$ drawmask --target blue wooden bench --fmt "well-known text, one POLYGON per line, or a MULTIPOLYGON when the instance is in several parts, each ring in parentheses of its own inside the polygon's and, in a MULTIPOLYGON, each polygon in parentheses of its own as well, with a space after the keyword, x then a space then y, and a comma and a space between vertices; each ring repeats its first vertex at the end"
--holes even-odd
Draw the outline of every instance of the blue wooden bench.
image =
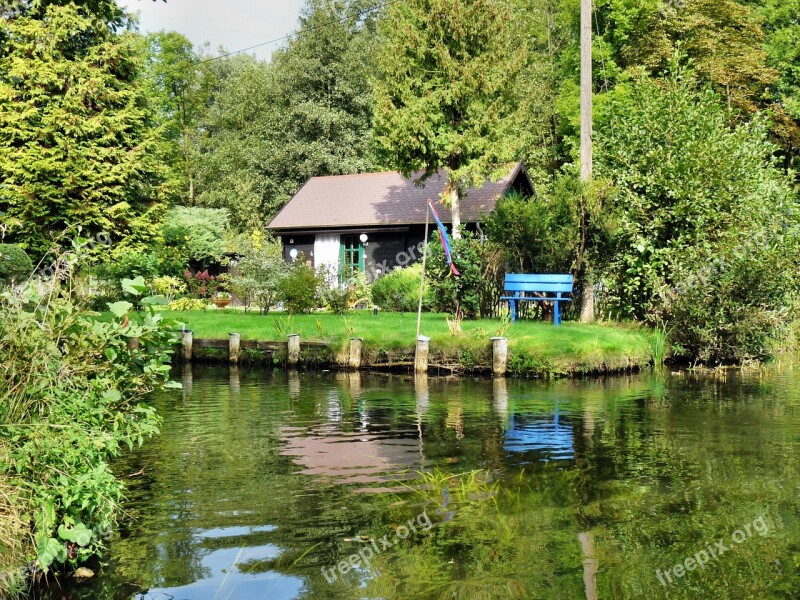
POLYGON ((524 301, 552 301, 554 305, 554 325, 561 325, 561 318, 560 303, 571 301, 571 298, 564 298, 562 294, 571 294, 573 290, 573 276, 568 274, 506 274, 503 295, 501 299, 509 302, 512 323, 517 320, 517 310, 516 303, 524 301), (523 296, 522 293, 532 293, 544 294, 540 296, 523 296))

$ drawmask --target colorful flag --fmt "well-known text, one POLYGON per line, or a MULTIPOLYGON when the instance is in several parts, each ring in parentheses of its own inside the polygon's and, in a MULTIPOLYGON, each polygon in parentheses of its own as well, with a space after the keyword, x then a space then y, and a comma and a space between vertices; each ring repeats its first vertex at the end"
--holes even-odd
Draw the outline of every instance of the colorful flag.
POLYGON ((431 202, 429 201, 428 206, 437 224, 440 238, 451 272, 455 276, 460 278, 461 274, 455 266, 452 257, 452 253, 449 238, 445 226, 444 226, 431 202))

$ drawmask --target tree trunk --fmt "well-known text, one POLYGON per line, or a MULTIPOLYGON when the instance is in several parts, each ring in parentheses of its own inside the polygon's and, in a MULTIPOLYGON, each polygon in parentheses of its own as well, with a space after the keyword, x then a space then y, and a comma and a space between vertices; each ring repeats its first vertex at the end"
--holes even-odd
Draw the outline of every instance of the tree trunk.
POLYGON ((452 235, 453 239, 461 239, 460 199, 460 191, 458 186, 452 186, 448 192, 448 196, 452 218, 452 235))

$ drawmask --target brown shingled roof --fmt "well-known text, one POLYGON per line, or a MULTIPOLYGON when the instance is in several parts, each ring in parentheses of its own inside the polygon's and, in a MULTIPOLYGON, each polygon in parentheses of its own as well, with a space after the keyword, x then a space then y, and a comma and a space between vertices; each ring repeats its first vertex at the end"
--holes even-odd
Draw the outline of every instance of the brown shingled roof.
MULTIPOLYGON (((267 227, 271 229, 302 229, 359 226, 398 225, 425 223, 425 207, 428 199, 432 199, 443 222, 451 222, 450 211, 439 203, 439 196, 445 188, 446 178, 443 174, 434 175, 426 180, 423 187, 415 186, 414 181, 419 175, 407 179, 397 172, 384 172, 351 175, 312 177, 304 185, 267 227)), ((481 189, 469 189, 461 204, 461 220, 465 223, 479 221, 481 214, 489 214, 494 208, 497 200, 508 192, 509 187, 523 167, 521 162, 510 168, 508 175, 495 182, 488 181, 481 189)))

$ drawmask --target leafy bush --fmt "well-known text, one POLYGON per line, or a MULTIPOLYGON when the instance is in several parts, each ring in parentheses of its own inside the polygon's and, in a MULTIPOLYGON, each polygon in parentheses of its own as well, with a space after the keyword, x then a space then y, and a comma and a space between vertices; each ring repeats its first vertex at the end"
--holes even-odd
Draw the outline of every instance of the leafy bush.
POLYGON ((31 276, 33 269, 32 261, 23 249, 13 244, 0 244, 0 283, 6 283, 19 282, 24 280, 31 276))
POLYGON ((345 285, 338 285, 328 289, 327 287, 321 291, 325 300, 326 307, 335 314, 346 314, 350 309, 351 292, 349 286, 345 285))
POLYGON ((496 315, 503 284, 503 271, 500 250, 491 242, 483 242, 471 232, 463 230, 461 239, 452 240, 452 248, 455 265, 461 275, 457 277, 452 274, 438 235, 434 234, 429 245, 429 256, 427 268, 427 275, 431 287, 435 310, 455 314, 462 314, 465 318, 473 319, 479 316, 491 317, 496 315))
POLYGON ((317 273, 322 283, 318 294, 324 301, 327 308, 336 314, 343 314, 358 305, 370 305, 372 301, 372 288, 364 272, 356 272, 344 282, 338 285, 330 285, 331 279, 322 267, 317 273))
POLYGON ((797 248, 800 241, 797 230, 791 244, 785 240, 786 233, 776 227, 763 235, 746 240, 730 240, 715 259, 707 260, 703 251, 697 252, 696 259, 681 266, 675 273, 681 284, 658 297, 655 307, 663 313, 660 318, 670 323, 672 346, 676 353, 705 363, 724 362, 741 362, 768 358, 784 339, 792 338, 791 325, 800 318, 795 291, 799 282, 794 274, 800 258, 800 252, 788 252, 787 247, 797 248))
POLYGON ((162 296, 169 301, 173 301, 178 296, 186 292, 187 288, 185 281, 173 276, 161 276, 153 279, 152 284, 152 290, 154 294, 162 296))
POLYGON ((161 275, 161 262, 156 254, 149 251, 134 249, 120 249, 107 256, 105 260, 97 265, 94 270, 95 274, 107 289, 103 292, 110 297, 120 297, 120 288, 119 283, 123 278, 141 276, 148 280, 152 279, 161 275))
POLYGON ((279 242, 261 240, 259 236, 254 236, 250 243, 241 250, 245 254, 238 262, 235 273, 230 282, 230 289, 245 306, 245 312, 253 302, 260 308, 263 313, 267 313, 276 300, 281 284, 287 273, 288 266, 283 258, 281 246, 279 242))
POLYGON ((228 227, 228 212, 224 209, 177 206, 169 210, 164 220, 162 231, 163 242, 166 247, 176 249, 182 258, 182 262, 185 266, 191 261, 197 261, 203 263, 221 261, 225 250, 224 243, 226 231, 228 227))
POLYGON ((324 275, 320 272, 316 271, 301 260, 296 260, 290 265, 286 274, 280 282, 277 299, 285 304, 286 310, 292 314, 308 313, 321 304, 320 291, 327 283, 324 275))
POLYGON ((643 80, 613 91, 607 113, 601 116, 598 131, 598 165, 600 174, 610 177, 619 190, 616 204, 605 208, 618 215, 618 225, 603 268, 607 297, 621 315, 665 324, 672 333, 672 341, 690 358, 714 363, 768 355, 773 341, 783 336, 785 323, 800 288, 796 266, 800 260, 798 199, 787 176, 775 164, 766 122, 760 119, 744 124, 713 91, 693 81, 686 73, 679 73, 663 81, 643 80))
POLYGON ((187 269, 184 272, 183 277, 191 295, 200 298, 210 298, 219 292, 226 291, 227 287, 228 277, 225 273, 217 276, 213 276, 209 274, 208 270, 200 271, 193 273, 187 269))
POLYGON ((486 221, 486 231, 489 239, 501 248, 508 268, 518 273, 571 273, 579 236, 578 215, 574 200, 575 194, 566 189, 566 178, 561 178, 551 194, 541 198, 526 198, 516 194, 512 194, 498 202, 495 209, 486 221))
POLYGON ((109 322, 101 322, 72 300, 70 283, 56 293, 41 296, 31 284, 16 293, 0 293, 0 387, 6 396, 0 406, 0 457, 0 490, 9 482, 18 492, 13 505, 4 509, 25 517, 32 534, 15 540, 26 564, 33 559, 44 572, 59 562, 76 565, 102 549, 114 526, 124 483, 115 477, 108 463, 124 448, 131 448, 157 432, 158 416, 143 400, 154 390, 167 386, 170 348, 174 335, 158 313, 148 311, 130 320, 131 303, 121 301, 110 306, 115 318, 109 322), (133 337, 141 342, 134 350, 129 343, 133 337))
MULTIPOLYGON (((420 281, 422 270, 421 261, 410 266, 396 269, 382 276, 372 283, 372 297, 375 305, 386 311, 405 312, 416 312, 418 308, 420 281)), ((429 310, 433 301, 431 286, 426 284, 423 300, 423 307, 429 310)))
POLYGON ((207 300, 195 298, 179 298, 168 303, 168 308, 173 311, 181 311, 179 312, 187 311, 206 310, 209 305, 207 300))

